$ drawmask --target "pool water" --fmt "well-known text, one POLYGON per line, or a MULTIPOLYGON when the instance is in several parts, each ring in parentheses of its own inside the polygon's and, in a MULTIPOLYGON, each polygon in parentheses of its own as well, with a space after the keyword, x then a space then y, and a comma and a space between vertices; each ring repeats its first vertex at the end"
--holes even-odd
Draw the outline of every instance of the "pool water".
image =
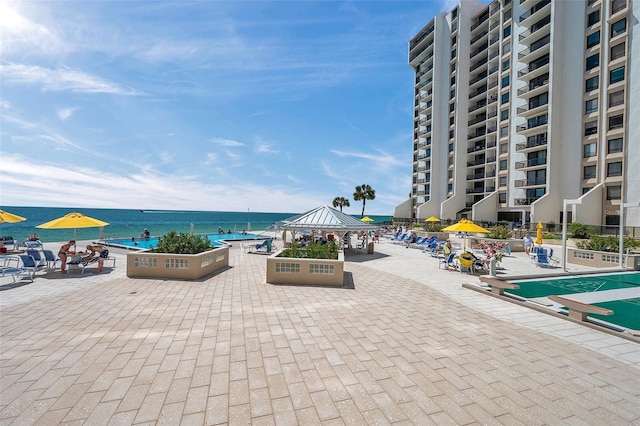
MULTIPOLYGON (((104 242, 111 245, 123 246, 129 248, 144 249, 155 248, 158 244, 158 237, 152 237, 148 238, 122 239, 108 239, 104 242)), ((249 240, 262 239, 267 238, 263 235, 235 233, 229 234, 212 234, 206 235, 211 242, 212 246, 222 246, 221 241, 230 241, 249 240)))
MULTIPOLYGON (((616 273, 565 278, 554 278, 533 280, 513 281, 513 283, 518 284, 520 288, 506 291, 509 293, 527 299, 542 298, 550 295, 589 294, 611 290, 630 289, 640 288, 640 272, 629 272, 627 273, 616 273)), ((639 292, 632 292, 635 296, 616 300, 610 300, 590 303, 594 305, 613 310, 615 314, 607 316, 589 314, 589 316, 622 327, 635 330, 640 330, 640 298, 636 296, 639 292)))

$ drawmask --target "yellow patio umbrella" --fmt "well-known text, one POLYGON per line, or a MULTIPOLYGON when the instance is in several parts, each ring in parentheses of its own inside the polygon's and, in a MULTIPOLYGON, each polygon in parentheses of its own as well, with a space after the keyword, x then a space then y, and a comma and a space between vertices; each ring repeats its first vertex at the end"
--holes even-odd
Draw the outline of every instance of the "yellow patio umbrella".
POLYGON ((364 217, 360 219, 363 222, 374 222, 375 220, 367 216, 364 217))
POLYGON ((536 236, 537 236, 535 243, 539 245, 542 245, 543 243, 543 227, 540 221, 537 225, 537 232, 536 236))
MULTIPOLYGON (((490 231, 474 223, 470 220, 466 219, 461 219, 460 221, 454 224, 444 228, 440 231, 447 232, 454 232, 477 233, 489 233, 490 231)), ((466 239, 465 241, 465 250, 466 248, 466 239)))
POLYGON ((440 220, 440 219, 434 216, 432 216, 424 220, 427 222, 439 222, 440 220))
POLYGON ((37 228, 50 229, 74 229, 74 240, 76 237, 76 228, 84 228, 99 227, 109 225, 109 223, 93 218, 77 212, 73 212, 64 216, 42 224, 35 227, 37 228))
POLYGON ((3 210, 0 210, 0 223, 12 223, 21 222, 26 220, 26 218, 7 212, 3 210))

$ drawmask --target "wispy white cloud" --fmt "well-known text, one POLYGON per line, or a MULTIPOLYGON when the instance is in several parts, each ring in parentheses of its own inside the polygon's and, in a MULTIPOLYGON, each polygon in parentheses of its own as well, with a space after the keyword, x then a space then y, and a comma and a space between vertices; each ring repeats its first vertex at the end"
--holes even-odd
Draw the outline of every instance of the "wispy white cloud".
POLYGON ((244 146, 244 144, 238 141, 217 137, 216 137, 208 139, 212 142, 217 145, 225 146, 230 147, 235 147, 244 146))
POLYGON ((364 160, 370 163, 373 168, 380 168, 387 169, 398 166, 405 166, 407 162, 380 149, 375 149, 374 152, 351 152, 336 150, 329 150, 334 154, 340 157, 349 157, 364 160))
POLYGON ((99 77, 81 71, 68 68, 64 68, 52 69, 39 66, 31 66, 19 64, 10 64, 8 65, 0 65, 0 72, 5 83, 9 83, 29 85, 39 85, 44 91, 65 91, 89 93, 100 93, 122 95, 138 95, 141 94, 132 88, 129 88, 109 82, 99 77))
POLYGON ((79 108, 61 108, 57 110, 57 112, 58 118, 62 121, 64 121, 73 115, 78 109, 79 108))
POLYGON ((255 151, 260 154, 273 154, 278 153, 278 150, 273 148, 273 145, 265 142, 261 139, 263 138, 258 138, 255 144, 255 151))

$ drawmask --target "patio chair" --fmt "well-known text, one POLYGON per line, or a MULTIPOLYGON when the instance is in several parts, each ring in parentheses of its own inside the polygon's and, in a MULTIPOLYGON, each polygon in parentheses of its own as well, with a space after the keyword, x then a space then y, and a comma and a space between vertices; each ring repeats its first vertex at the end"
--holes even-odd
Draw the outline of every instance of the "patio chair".
POLYGON ((541 249, 543 250, 539 250, 534 259, 535 266, 542 267, 548 268, 551 267, 551 263, 549 260, 546 249, 541 249))
POLYGON ((447 258, 439 260, 439 270, 441 265, 444 265, 446 269, 450 270, 452 269, 450 268, 457 269, 457 267, 454 261, 455 257, 455 252, 452 252, 447 258))
POLYGON ((548 258, 549 262, 552 267, 556 266, 560 263, 560 259, 556 258, 553 257, 553 248, 551 248, 549 249, 548 258))
POLYGON ((47 267, 47 269, 54 269, 56 268, 56 264, 62 260, 56 256, 55 255, 52 250, 43 250, 43 252, 45 259, 47 267))
POLYGON ((47 262, 44 256, 45 255, 41 255, 40 251, 33 249, 27 249, 26 251, 27 255, 31 256, 34 260, 38 267, 45 266, 47 265, 47 262))
POLYGON ((20 265, 21 259, 16 256, 12 256, 4 258, 3 266, 0 270, 0 276, 11 276, 13 280, 13 283, 16 283, 20 277, 25 277, 31 281, 29 282, 34 282, 34 276, 35 272, 30 269, 20 265), (16 262, 16 266, 11 266, 11 262, 16 262))
POLYGON ((35 273, 40 270, 45 268, 44 264, 41 265, 37 263, 33 257, 29 255, 18 255, 22 263, 22 269, 30 272, 31 278, 35 277, 35 273))

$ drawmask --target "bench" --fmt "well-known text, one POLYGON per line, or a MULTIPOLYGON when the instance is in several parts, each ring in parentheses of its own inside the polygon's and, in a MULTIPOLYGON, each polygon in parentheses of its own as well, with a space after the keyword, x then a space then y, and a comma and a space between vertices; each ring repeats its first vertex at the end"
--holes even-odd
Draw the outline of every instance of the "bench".
POLYGON ((500 295, 504 295, 504 289, 520 289, 519 285, 515 284, 505 281, 493 278, 483 276, 479 279, 483 282, 491 286, 491 292, 500 295))
POLYGON ((593 305, 576 301, 559 296, 553 295, 547 297, 553 301, 567 307, 569 311, 568 314, 570 318, 581 321, 587 321, 587 314, 595 314, 608 316, 613 315, 614 311, 609 309, 600 307, 593 305))

